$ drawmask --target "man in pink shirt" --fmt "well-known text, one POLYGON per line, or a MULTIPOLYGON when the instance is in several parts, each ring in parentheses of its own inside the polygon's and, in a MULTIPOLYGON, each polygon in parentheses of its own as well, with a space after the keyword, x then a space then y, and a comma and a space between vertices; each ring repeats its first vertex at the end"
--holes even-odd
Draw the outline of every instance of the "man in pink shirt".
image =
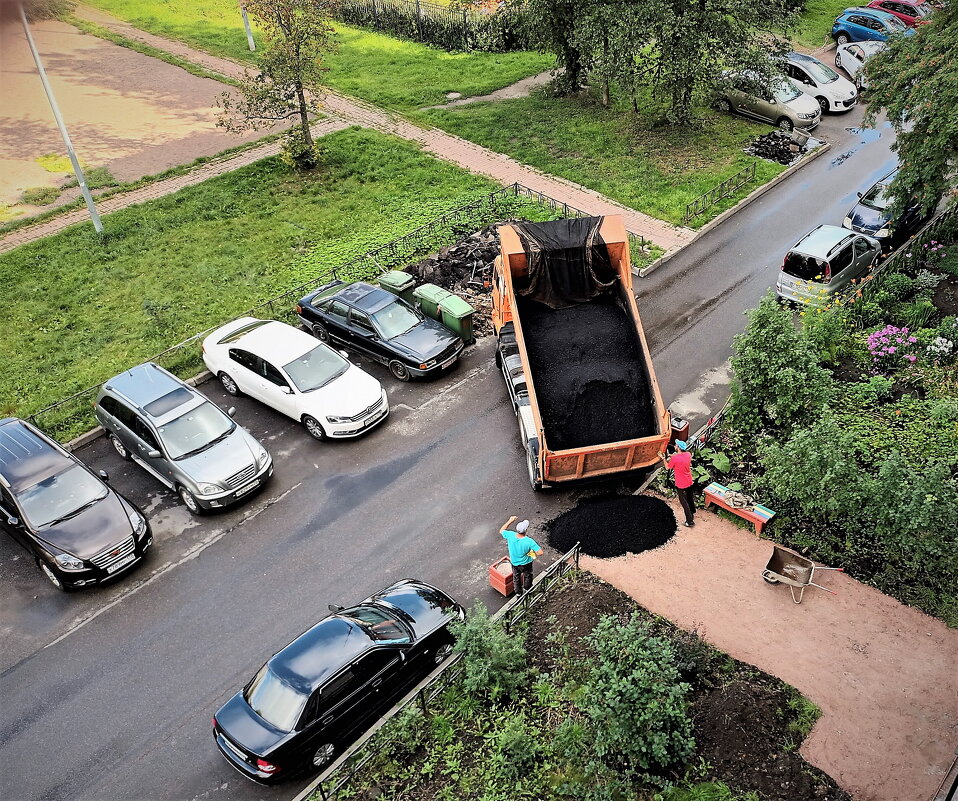
POLYGON ((666 459, 664 452, 659 454, 660 458, 667 468, 674 471, 674 477, 677 494, 686 517, 684 525, 688 527, 694 526, 695 501, 693 492, 694 482, 691 470, 691 455, 688 451, 688 445, 685 441, 675 440, 676 452, 666 459))

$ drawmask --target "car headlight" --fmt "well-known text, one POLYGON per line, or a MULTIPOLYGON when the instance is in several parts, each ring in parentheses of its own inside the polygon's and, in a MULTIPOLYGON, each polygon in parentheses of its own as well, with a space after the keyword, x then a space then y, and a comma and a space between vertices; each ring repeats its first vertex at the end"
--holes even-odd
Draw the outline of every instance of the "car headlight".
POLYGON ((326 418, 329 423, 336 424, 351 422, 351 418, 346 416, 327 416, 326 418))
POLYGON ((843 227, 851 229, 853 224, 851 216, 846 216, 843 221, 843 227))
POLYGON ((813 113, 799 113, 799 118, 809 120, 816 118, 820 112, 815 112, 813 113))
POLYGON ((891 229, 886 226, 875 232, 872 235, 877 238, 888 238, 891 234, 891 229))
POLYGON ((270 458, 268 453, 262 445, 258 445, 258 449, 255 456, 258 467, 261 469, 266 466, 270 458))
POLYGON ((223 491, 223 489, 215 484, 200 482, 196 484, 197 489, 197 493, 201 495, 211 495, 219 493, 223 491))
POLYGON ((128 510, 128 516, 130 523, 134 530, 136 539, 140 539, 147 532, 147 525, 146 520, 140 513, 135 510, 128 510))
POLYGON ((70 570, 78 570, 83 569, 84 566, 82 560, 68 554, 59 554, 54 557, 60 567, 70 570))
POLYGON ((433 367, 437 364, 437 359, 432 359, 420 364, 419 367, 421 369, 429 369, 433 367))

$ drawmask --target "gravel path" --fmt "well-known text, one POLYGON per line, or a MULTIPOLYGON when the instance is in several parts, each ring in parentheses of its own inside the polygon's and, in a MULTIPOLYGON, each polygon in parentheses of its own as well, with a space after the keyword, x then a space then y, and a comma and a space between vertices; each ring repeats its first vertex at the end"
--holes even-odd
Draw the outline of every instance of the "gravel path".
POLYGON ((958 631, 841 573, 822 573, 821 584, 839 592, 833 596, 810 587, 801 606, 793 604, 787 587, 768 585, 760 578, 773 546, 711 513, 700 513, 693 529, 681 528, 672 540, 658 549, 608 560, 582 558, 583 566, 625 592, 647 608, 702 636, 720 649, 794 685, 821 707, 823 715, 801 748, 804 758, 828 773, 858 801, 924 801, 931 798, 953 760, 958 727, 958 631))

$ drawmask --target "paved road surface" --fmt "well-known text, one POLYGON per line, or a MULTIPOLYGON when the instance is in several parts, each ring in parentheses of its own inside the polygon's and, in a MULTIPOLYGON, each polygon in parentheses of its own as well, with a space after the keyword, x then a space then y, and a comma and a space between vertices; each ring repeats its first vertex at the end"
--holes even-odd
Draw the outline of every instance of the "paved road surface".
MULTIPOLYGON (((114 586, 64 596, 56 593, 8 538, 0 538, 2 654, 0 729, 0 797, 16 799, 223 799, 289 798, 295 788, 263 789, 242 779, 217 755, 208 735, 210 714, 273 652, 325 614, 326 604, 352 602, 396 579, 412 575, 440 584, 463 600, 499 601, 485 583, 485 566, 501 553, 494 529, 512 511, 538 520, 552 516, 575 499, 568 493, 533 494, 526 481, 512 414, 486 341, 475 348, 460 367, 437 383, 400 385, 383 376, 394 411, 386 425, 359 441, 321 445, 310 441, 296 425, 249 401, 237 401, 237 419, 265 441, 277 460, 277 475, 264 492, 241 509, 197 521, 139 470, 119 461, 103 439, 91 444, 80 457, 110 471, 113 483, 150 511, 158 543, 149 563, 114 586)), ((858 110, 843 118, 827 118, 821 132, 835 148, 637 285, 641 309, 665 399, 700 422, 725 389, 721 368, 730 353, 730 338, 744 326, 743 316, 773 283, 783 251, 821 221, 839 223, 857 192, 893 166, 888 132, 847 133, 862 115, 858 110)), ((211 383, 203 389, 224 406, 229 404, 211 383)))

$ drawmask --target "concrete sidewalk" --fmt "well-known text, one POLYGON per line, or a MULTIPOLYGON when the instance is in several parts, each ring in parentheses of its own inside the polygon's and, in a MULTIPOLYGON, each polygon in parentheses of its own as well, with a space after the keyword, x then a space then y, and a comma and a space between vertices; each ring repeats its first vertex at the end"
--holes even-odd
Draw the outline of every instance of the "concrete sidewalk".
MULTIPOLYGON (((627 229, 667 251, 680 247, 691 239, 695 232, 653 218, 617 203, 589 189, 557 177, 547 175, 480 146, 434 128, 422 127, 389 112, 334 92, 326 92, 323 111, 334 118, 326 132, 352 124, 373 129, 417 143, 437 157, 506 185, 516 182, 593 215, 618 214, 623 216, 627 229)), ((227 77, 239 78, 249 66, 196 50, 186 45, 144 32, 97 9, 79 5, 75 12, 78 17, 101 26, 125 37, 157 48, 227 77)), ((80 211, 17 230, 0 240, 0 252, 56 232, 85 218, 85 211, 80 211)), ((133 192, 117 195, 101 204, 101 212, 106 213, 175 191, 191 183, 177 184, 178 178, 133 192)), ((274 143, 241 154, 222 163, 223 173, 276 153, 277 147, 274 143)), ((207 174, 193 183, 211 176, 207 174)))
POLYGON ((800 750, 806 760, 828 773, 858 801, 929 801, 952 762, 958 734, 958 631, 839 572, 824 572, 816 581, 838 592, 836 596, 809 587, 801 605, 794 605, 787 586, 766 584, 760 576, 772 551, 772 544, 708 512, 699 511, 694 529, 681 528, 671 542, 656 550, 609 560, 583 558, 581 565, 630 595, 642 606, 698 634, 724 652, 785 680, 821 707, 823 714, 800 750))

